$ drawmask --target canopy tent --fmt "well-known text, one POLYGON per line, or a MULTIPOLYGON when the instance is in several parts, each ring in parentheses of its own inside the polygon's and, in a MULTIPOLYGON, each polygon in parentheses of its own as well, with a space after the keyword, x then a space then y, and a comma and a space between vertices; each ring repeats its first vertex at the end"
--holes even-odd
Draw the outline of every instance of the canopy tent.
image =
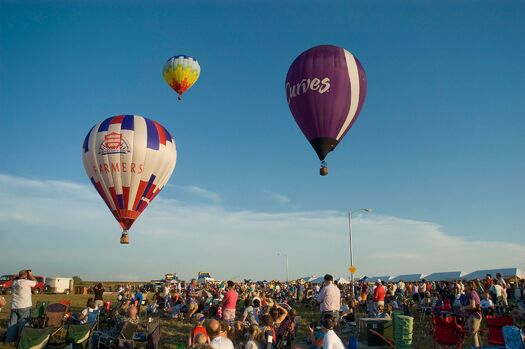
POLYGON ((311 282, 311 281, 316 279, 319 278, 315 275, 310 275, 312 276, 307 276, 300 278, 305 282, 311 282))
POLYGON ((450 272, 436 272, 429 275, 425 276, 425 280, 428 281, 452 281, 461 279, 461 275, 464 273, 460 271, 452 271, 450 272))
POLYGON ((349 284, 350 282, 350 281, 342 277, 341 277, 336 280, 338 284, 349 284))
POLYGON ((494 279, 498 272, 505 278, 518 277, 521 279, 525 279, 525 273, 521 270, 517 268, 503 268, 499 269, 494 269, 478 270, 465 275, 460 278, 464 280, 484 279, 487 274, 491 274, 494 279))
POLYGON ((324 282, 324 276, 321 276, 309 281, 310 282, 314 284, 320 284, 324 282))
POLYGON ((420 281, 424 276, 424 274, 406 274, 402 275, 399 275, 390 280, 390 281, 395 282, 401 281, 401 280, 405 282, 411 282, 420 281))
POLYGON ((366 281, 370 283, 374 283, 378 280, 384 281, 387 282, 391 280, 392 276, 373 276, 375 277, 370 277, 363 280, 364 281, 366 281))

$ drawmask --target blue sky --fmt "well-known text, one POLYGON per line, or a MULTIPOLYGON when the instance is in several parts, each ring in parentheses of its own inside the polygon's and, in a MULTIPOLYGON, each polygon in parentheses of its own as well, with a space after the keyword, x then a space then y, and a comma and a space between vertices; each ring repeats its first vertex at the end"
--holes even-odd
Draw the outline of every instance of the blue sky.
MULTIPOLYGON (((374 207, 374 215, 358 217, 354 231, 357 235, 360 227, 378 232, 379 240, 362 240, 359 271, 378 274, 407 272, 419 257, 403 258, 421 245, 388 246, 402 229, 411 230, 407 239, 415 242, 414 236, 427 236, 426 243, 433 244, 437 234, 466 253, 472 241, 491 251, 472 252, 472 261, 457 260, 447 270, 513 266, 523 262, 525 219, 524 157, 525 62, 525 3, 517 1, 435 2, 395 1, 365 1, 317 2, 313 1, 141 2, 0 1, 0 144, 1 204, 0 235, 4 242, 1 272, 9 272, 28 263, 48 274, 83 272, 88 277, 155 277, 158 264, 136 266, 135 258, 147 247, 173 259, 173 270, 192 275, 201 267, 223 277, 242 275, 269 278, 280 269, 273 250, 288 250, 296 275, 329 271, 341 275, 347 266, 345 209, 374 207), (178 150, 177 167, 168 186, 133 227, 134 246, 121 251, 131 267, 111 264, 120 231, 102 201, 93 194, 82 166, 80 148, 86 133, 98 121, 116 114, 139 114, 159 121, 174 135, 178 150), (295 124, 285 101, 284 80, 288 67, 299 53, 317 44, 336 44, 354 53, 364 65, 368 80, 367 100, 357 122, 328 160, 330 176, 319 177, 317 157, 295 124), (201 77, 180 103, 162 79, 161 72, 166 59, 180 53, 196 56, 202 67, 201 77), (65 238, 66 244, 109 245, 95 257, 82 246, 73 249, 85 259, 96 257, 98 273, 73 264, 42 262, 33 253, 43 248, 55 256, 56 241, 65 238), (242 251, 264 249, 271 266, 218 263, 217 259, 242 260, 242 251), (196 235, 205 237, 205 246, 193 246, 200 263, 186 262, 191 256, 160 243, 172 239, 175 247, 193 240, 196 235), (377 243, 389 259, 375 265, 368 248, 377 243), (516 252, 487 262, 484 256, 510 247, 516 252), (32 256, 18 260, 5 246, 27 249, 32 256), (228 240, 226 257, 207 246, 228 240), (301 225, 308 216, 319 220, 317 230, 301 225), (280 222, 270 234, 259 222, 280 222), (342 245, 335 260, 325 252, 342 245), (311 255, 319 256, 310 264, 298 261, 311 255), (37 202, 46 207, 47 216, 38 211, 37 202)), ((428 263, 421 272, 439 271, 445 266, 437 259, 428 263)))

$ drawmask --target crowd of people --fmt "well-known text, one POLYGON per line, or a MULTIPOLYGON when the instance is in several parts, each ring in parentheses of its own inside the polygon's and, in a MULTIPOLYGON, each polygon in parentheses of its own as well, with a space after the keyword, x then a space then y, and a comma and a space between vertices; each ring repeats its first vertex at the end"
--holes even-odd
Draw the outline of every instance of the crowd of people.
MULTIPOLYGON (((509 314, 517 321, 525 321, 525 280, 509 282, 498 274, 494 278, 488 274, 484 280, 464 282, 459 280, 434 282, 424 280, 413 282, 378 280, 371 282, 363 280, 353 284, 338 284, 331 275, 326 274, 321 285, 298 280, 287 282, 232 282, 213 282, 199 285, 194 278, 188 283, 176 281, 167 282, 149 298, 145 287, 137 286, 121 287, 118 291, 118 302, 111 307, 104 300, 105 287, 100 282, 92 288, 93 296, 89 298, 85 309, 73 316, 72 321, 85 324, 91 314, 102 310, 107 313, 107 324, 103 331, 94 332, 93 343, 104 344, 104 338, 111 338, 117 335, 126 323, 139 323, 139 314, 192 323, 192 330, 188 334, 187 347, 203 349, 231 349, 235 348, 258 349, 289 348, 297 333, 299 318, 298 309, 310 308, 318 312, 317 320, 308 326, 306 342, 313 349, 327 348, 341 349, 345 347, 337 334, 348 324, 355 324, 356 312, 372 318, 389 318, 394 310, 401 310, 407 315, 412 315, 416 312, 449 313, 461 318, 472 335, 475 347, 480 347, 479 330, 483 314, 509 314)), ((17 339, 17 332, 27 319, 31 311, 31 289, 35 282, 31 270, 22 270, 14 284, 6 342, 11 342, 17 339)))

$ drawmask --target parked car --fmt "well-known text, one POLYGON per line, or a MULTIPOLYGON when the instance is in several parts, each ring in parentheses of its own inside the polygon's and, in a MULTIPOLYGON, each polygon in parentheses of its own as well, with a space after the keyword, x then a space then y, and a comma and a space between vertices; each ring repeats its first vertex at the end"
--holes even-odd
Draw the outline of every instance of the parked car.
MULTIPOLYGON (((0 293, 7 294, 11 294, 11 289, 13 281, 17 278, 17 275, 13 274, 8 274, 6 275, 2 275, 0 278, 0 293)), ((43 292, 45 288, 45 277, 43 276, 35 276, 37 282, 36 286, 32 288, 32 293, 36 294, 43 293, 43 292)))

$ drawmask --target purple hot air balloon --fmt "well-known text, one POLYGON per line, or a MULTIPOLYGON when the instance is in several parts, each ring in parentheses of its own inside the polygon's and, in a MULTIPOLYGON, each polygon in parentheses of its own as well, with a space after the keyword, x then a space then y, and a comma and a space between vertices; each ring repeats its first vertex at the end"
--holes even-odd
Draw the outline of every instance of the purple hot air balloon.
POLYGON ((285 84, 287 101, 292 114, 303 133, 313 147, 321 161, 320 175, 328 175, 325 158, 328 153, 333 150, 355 122, 363 106, 366 94, 366 77, 365 72, 359 61, 348 51, 340 47, 329 45, 322 45, 311 48, 300 54, 291 65, 288 71, 285 84))

